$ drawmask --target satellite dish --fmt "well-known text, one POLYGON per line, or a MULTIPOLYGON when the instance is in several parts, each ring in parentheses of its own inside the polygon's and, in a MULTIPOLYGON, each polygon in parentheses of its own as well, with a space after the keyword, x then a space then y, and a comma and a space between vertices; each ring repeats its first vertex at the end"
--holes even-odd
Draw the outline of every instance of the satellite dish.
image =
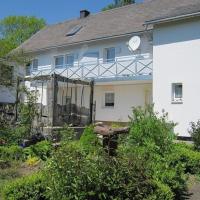
POLYGON ((128 45, 128 46, 131 51, 135 51, 140 47, 141 41, 140 37, 138 36, 134 36, 129 40, 128 45))

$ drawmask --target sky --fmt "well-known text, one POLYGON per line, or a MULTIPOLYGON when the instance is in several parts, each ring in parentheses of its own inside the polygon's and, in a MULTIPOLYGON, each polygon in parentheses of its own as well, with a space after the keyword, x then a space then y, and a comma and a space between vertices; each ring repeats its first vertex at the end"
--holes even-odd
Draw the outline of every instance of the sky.
MULTIPOLYGON (((39 18, 43 18, 46 20, 47 24, 53 24, 64 21, 70 19, 79 17, 79 11, 83 9, 86 9, 93 13, 99 12, 102 8, 109 4, 113 2, 113 0, 0 0, 0 20, 7 16, 12 15, 18 15, 35 16, 39 18)), ((138 2, 142 0, 137 0, 138 2)))

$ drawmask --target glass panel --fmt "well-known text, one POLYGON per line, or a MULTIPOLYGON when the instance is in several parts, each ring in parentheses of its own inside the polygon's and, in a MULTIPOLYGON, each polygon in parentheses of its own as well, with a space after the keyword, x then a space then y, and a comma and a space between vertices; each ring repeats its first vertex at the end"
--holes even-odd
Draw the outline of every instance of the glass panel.
POLYGON ((38 70, 38 59, 34 59, 32 62, 32 67, 34 71, 37 70, 38 70))
POLYGON ((115 48, 108 48, 107 51, 107 55, 106 56, 107 62, 114 62, 115 60, 115 48))
POLYGON ((74 64, 74 55, 66 55, 66 65, 69 66, 73 66, 74 64))
POLYGON ((55 57, 55 66, 56 68, 63 67, 64 63, 64 57, 62 56, 57 56, 59 57, 55 57))
POLYGON ((182 98, 182 84, 176 84, 174 89, 175 91, 175 98, 182 98))
POLYGON ((109 106, 113 107, 114 105, 114 93, 106 93, 105 96, 105 106, 109 106))

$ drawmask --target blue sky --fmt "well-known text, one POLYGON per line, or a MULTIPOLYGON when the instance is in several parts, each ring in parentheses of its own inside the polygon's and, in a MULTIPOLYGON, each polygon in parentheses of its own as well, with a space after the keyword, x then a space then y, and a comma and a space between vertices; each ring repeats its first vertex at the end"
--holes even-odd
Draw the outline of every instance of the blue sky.
MULTIPOLYGON (((82 9, 87 9, 93 13, 99 12, 100 10, 108 4, 114 1, 110 0, 0 0, 0 19, 10 15, 22 15, 35 16, 40 18, 44 18, 47 22, 48 24, 52 24, 56 23, 61 22, 68 19, 75 18, 79 16, 79 11, 82 9)), ((142 0, 137 0, 140 1, 142 0)))

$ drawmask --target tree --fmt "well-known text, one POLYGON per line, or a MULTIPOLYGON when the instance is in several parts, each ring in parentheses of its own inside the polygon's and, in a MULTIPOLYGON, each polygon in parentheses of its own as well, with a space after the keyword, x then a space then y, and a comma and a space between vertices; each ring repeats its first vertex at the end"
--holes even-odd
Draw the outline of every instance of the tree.
POLYGON ((135 3, 135 0, 114 0, 114 3, 112 3, 103 8, 102 11, 109 10, 115 8, 120 7, 131 4, 135 3))
POLYGON ((35 17, 23 16, 9 16, 0 21, 0 57, 4 57, 7 53, 21 44, 42 28, 44 27, 46 23, 44 19, 39 19, 35 17))

